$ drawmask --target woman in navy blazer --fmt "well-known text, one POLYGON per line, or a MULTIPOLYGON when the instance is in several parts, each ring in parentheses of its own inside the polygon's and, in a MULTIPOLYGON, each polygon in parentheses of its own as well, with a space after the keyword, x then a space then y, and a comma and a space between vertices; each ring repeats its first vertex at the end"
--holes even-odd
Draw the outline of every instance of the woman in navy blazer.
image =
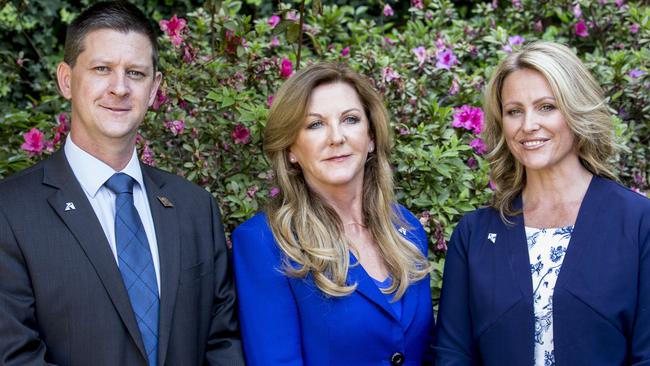
POLYGON ((549 42, 535 42, 508 56, 497 68, 487 88, 485 102, 485 135, 496 191, 491 207, 479 209, 463 218, 452 235, 446 260, 435 347, 437 365, 540 365, 579 366, 650 365, 650 200, 615 183, 608 161, 615 149, 611 119, 600 88, 578 59, 567 47, 549 42))
POLYGON ((276 183, 280 190, 267 209, 239 226, 233 234, 234 263, 244 350, 248 365, 356 365, 419 365, 432 362, 432 337, 433 321, 427 259, 427 237, 418 220, 408 211, 394 202, 389 158, 391 145, 388 115, 378 94, 366 79, 340 64, 320 63, 306 68, 290 78, 276 94, 264 133, 264 149, 273 165, 276 183))

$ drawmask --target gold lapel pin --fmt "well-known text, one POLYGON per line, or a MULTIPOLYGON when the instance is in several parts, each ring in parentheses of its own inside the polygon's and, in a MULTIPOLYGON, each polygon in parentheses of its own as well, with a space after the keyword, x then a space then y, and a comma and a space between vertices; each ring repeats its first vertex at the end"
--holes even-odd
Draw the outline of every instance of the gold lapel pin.
POLYGON ((166 197, 162 196, 157 196, 158 199, 164 207, 169 208, 170 208, 174 207, 173 203, 166 197))

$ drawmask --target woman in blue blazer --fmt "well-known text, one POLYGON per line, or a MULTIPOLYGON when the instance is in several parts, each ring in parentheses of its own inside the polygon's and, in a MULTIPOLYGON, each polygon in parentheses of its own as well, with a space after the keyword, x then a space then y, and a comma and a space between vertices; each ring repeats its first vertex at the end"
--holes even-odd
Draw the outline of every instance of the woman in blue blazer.
POLYGON ((394 202, 389 157, 391 144, 388 115, 378 94, 367 80, 341 64, 320 63, 306 68, 290 78, 276 94, 264 133, 264 149, 273 165, 276 182, 280 190, 267 209, 239 226, 233 234, 234 263, 244 350, 248 365, 356 365, 420 365, 431 361, 433 317, 429 283, 426 235, 418 220, 408 211, 394 202))
POLYGON ((535 42, 508 56, 497 68, 487 88, 485 107, 485 136, 496 190, 491 207, 479 209, 463 218, 452 236, 446 260, 435 347, 437 365, 527 365, 588 366, 650 365, 650 200, 617 184, 608 161, 614 151, 612 123, 601 89, 579 60, 567 47, 549 42, 535 42))

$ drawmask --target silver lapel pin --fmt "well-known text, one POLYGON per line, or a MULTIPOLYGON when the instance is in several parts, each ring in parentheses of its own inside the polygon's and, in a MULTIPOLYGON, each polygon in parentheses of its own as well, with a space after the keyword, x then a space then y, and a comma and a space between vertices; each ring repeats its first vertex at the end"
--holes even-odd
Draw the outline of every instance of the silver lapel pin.
POLYGON ((74 209, 76 209, 74 203, 72 202, 66 202, 66 205, 64 211, 76 210, 74 209))
POLYGON ((497 234, 495 233, 488 233, 488 238, 487 236, 488 240, 489 240, 494 244, 496 242, 497 234))

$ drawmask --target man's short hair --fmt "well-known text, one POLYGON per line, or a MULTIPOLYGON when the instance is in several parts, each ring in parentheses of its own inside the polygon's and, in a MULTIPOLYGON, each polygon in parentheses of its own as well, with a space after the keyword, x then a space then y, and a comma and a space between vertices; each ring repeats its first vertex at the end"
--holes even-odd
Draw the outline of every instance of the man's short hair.
POLYGON ((90 32, 101 29, 109 29, 125 33, 132 31, 146 35, 150 42, 152 47, 152 59, 154 70, 157 71, 158 59, 158 50, 156 34, 149 20, 139 8, 129 2, 128 1, 104 1, 96 3, 86 9, 71 23, 67 29, 64 51, 64 61, 73 68, 79 55, 84 51, 84 41, 86 37, 90 32))

